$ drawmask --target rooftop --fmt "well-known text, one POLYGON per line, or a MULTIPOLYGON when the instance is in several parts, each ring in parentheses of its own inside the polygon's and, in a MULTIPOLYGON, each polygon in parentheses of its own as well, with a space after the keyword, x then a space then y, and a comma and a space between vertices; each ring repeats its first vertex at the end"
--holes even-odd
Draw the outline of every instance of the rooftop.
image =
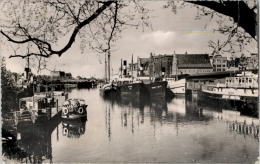
POLYGON ((210 59, 208 54, 176 54, 177 62, 178 69, 179 68, 212 68, 211 64, 210 63, 210 59))

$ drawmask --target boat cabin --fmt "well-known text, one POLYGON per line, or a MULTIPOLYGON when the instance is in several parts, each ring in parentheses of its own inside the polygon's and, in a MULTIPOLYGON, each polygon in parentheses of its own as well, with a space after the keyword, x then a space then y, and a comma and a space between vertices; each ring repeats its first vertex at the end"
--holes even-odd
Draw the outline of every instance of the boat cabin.
POLYGON ((244 88, 258 88, 258 76, 256 74, 250 73, 244 73, 242 74, 238 74, 237 76, 233 77, 227 77, 225 80, 225 86, 227 87, 244 88))
POLYGON ((45 107, 50 107, 54 106, 54 100, 53 98, 49 98, 38 96, 32 96, 34 97, 29 97, 21 98, 19 101, 19 106, 20 112, 27 111, 35 111, 39 112, 37 111, 47 108, 45 107))
POLYGON ((130 84, 135 83, 141 83, 141 81, 137 79, 129 78, 119 78, 119 80, 118 78, 116 82, 118 86, 130 84))

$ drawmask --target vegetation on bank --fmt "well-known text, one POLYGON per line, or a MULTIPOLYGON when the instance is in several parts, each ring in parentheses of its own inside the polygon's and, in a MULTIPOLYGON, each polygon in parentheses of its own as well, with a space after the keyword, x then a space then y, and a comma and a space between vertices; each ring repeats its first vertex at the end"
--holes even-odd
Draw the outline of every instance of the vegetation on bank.
POLYGON ((5 60, 5 58, 2 58, 1 67, 1 90, 2 96, 1 105, 2 113, 2 117, 4 117, 8 115, 8 113, 19 110, 18 107, 18 102, 19 98, 26 96, 29 96, 30 94, 31 87, 23 88, 25 87, 18 87, 16 83, 15 78, 19 74, 15 73, 14 73, 6 69, 5 60))

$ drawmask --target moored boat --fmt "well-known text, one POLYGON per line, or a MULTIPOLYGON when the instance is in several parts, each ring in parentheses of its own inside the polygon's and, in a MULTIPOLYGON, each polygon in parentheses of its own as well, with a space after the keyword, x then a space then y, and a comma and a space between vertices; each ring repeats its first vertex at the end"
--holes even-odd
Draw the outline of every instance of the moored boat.
POLYGON ((117 81, 117 85, 121 96, 133 96, 139 98, 141 94, 142 84, 142 82, 137 80, 133 80, 132 78, 119 78, 117 81))
POLYGON ((147 90, 149 95, 150 99, 165 99, 166 97, 166 92, 167 82, 165 81, 154 81, 156 82, 152 82, 148 84, 144 84, 145 91, 146 90, 147 90))
POLYGON ((174 78, 166 78, 163 80, 167 81, 168 85, 167 83, 167 88, 169 88, 175 96, 176 95, 185 95, 186 87, 186 79, 183 79, 177 80, 174 78))
POLYGON ((105 84, 101 86, 100 87, 99 92, 100 90, 100 95, 104 96, 108 96, 112 94, 116 94, 118 90, 117 86, 113 83, 109 83, 105 84))
POLYGON ((245 72, 243 73, 233 77, 229 77, 225 78, 223 82, 219 82, 213 85, 204 85, 199 93, 201 97, 209 98, 213 99, 229 101, 249 103, 252 104, 257 104, 258 100, 258 75, 254 74, 250 72, 245 72))
POLYGON ((88 104, 87 106, 85 102, 83 99, 69 99, 65 101, 62 107, 62 113, 61 117, 65 119, 78 119, 83 118, 83 119, 85 118, 86 120, 87 112, 87 108, 88 104))

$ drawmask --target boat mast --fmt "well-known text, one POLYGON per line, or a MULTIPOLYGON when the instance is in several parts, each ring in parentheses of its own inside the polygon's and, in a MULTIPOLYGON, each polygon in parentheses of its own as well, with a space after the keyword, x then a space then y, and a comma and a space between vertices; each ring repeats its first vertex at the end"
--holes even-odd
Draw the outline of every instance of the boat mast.
POLYGON ((132 81, 134 77, 133 76, 133 54, 132 54, 131 67, 131 71, 132 81))
POLYGON ((176 65, 176 80, 178 80, 178 60, 176 59, 178 59, 177 56, 178 55, 175 55, 176 65))
POLYGON ((110 50, 108 50, 108 80, 110 83, 110 50))
POLYGON ((107 58, 105 53, 105 82, 107 82, 107 58))
POLYGON ((30 66, 30 59, 28 55, 27 60, 27 68, 25 68, 26 76, 27 81, 29 82, 29 78, 30 66))
POLYGON ((122 59, 121 57, 121 62, 120 73, 121 79, 122 77, 122 59))
POLYGON ((151 83, 151 67, 152 57, 152 53, 150 53, 150 57, 149 68, 149 79, 151 83))

